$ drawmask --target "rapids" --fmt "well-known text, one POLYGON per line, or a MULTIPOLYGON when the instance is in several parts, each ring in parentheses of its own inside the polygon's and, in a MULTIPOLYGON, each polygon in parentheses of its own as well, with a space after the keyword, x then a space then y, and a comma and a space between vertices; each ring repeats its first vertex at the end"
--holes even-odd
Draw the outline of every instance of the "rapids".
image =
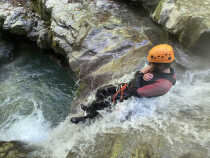
MULTIPOLYGON (((131 98, 117 105, 112 113, 101 111, 103 118, 97 120, 93 123, 89 123, 76 125, 70 123, 69 110, 69 106, 72 99, 74 87, 73 79, 69 81, 69 77, 62 68, 59 67, 46 56, 38 52, 38 50, 27 47, 16 51, 20 54, 15 61, 0 68, 0 101, 0 140, 19 140, 28 142, 40 146, 41 150, 33 153, 44 158, 64 158, 68 155, 69 151, 77 153, 77 157, 100 157, 96 154, 101 151, 101 146, 97 145, 103 137, 109 134, 124 135, 130 139, 132 139, 134 144, 139 142, 137 135, 142 135, 141 139, 146 142, 157 135, 166 139, 168 147, 163 152, 166 157, 170 157, 172 153, 177 154, 182 151, 194 148, 193 144, 195 144, 195 153, 198 150, 206 150, 206 155, 210 156, 208 150, 210 147, 210 76, 209 62, 206 58, 190 57, 186 55, 178 61, 183 65, 187 63, 186 70, 178 72, 177 83, 168 94, 157 98, 145 99, 131 98), (128 120, 124 118, 129 112, 131 115, 128 120)), ((129 149, 122 152, 122 157, 128 158, 129 149)), ((112 155, 111 157, 117 157, 112 155)))
MULTIPOLYGON (((108 143, 103 141, 111 141, 111 139, 102 139, 110 134, 114 134, 122 139, 130 141, 134 144, 139 142, 138 135, 142 137, 140 141, 146 142, 150 142, 153 137, 163 138, 167 141, 165 143, 167 147, 162 151, 165 157, 181 156, 183 153, 187 153, 189 151, 197 157, 210 157, 209 149, 210 147, 210 70, 209 68, 210 64, 207 58, 193 56, 193 58, 187 55, 177 61, 184 65, 187 61, 186 70, 177 72, 177 83, 168 94, 157 98, 146 99, 130 98, 122 103, 118 103, 113 113, 108 113, 105 111, 101 111, 101 113, 104 117, 103 119, 99 119, 93 123, 74 125, 69 122, 69 117, 50 132, 48 140, 42 142, 41 146, 46 149, 44 157, 65 158, 69 152, 76 153, 77 157, 106 157, 103 153, 106 148, 104 144, 108 143), (125 117, 128 113, 132 113, 131 117, 126 121, 125 117)), ((127 146, 125 150, 121 150, 122 154, 121 157, 127 158, 131 149, 127 146)), ((116 144, 119 148, 124 145, 116 144)), ((109 156, 116 158, 116 155, 109 156)))
POLYGON ((35 47, 24 44, 15 50, 16 58, 13 62, 0 66, 0 140, 19 140, 29 142, 39 142, 46 139, 51 128, 55 126, 65 119, 69 112, 73 94, 74 84, 73 77, 68 74, 66 70, 61 67, 35 47))

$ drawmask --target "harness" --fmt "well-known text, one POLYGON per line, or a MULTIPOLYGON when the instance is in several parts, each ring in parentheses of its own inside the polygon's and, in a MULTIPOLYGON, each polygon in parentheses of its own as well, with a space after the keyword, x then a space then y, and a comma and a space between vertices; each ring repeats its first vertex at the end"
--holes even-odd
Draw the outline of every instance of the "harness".
MULTIPOLYGON (((147 85, 155 83, 158 79, 165 79, 169 81, 174 85, 176 83, 176 79, 175 74, 173 69, 171 67, 171 72, 170 74, 160 73, 155 73, 154 71, 153 75, 154 75, 153 79, 149 81, 144 81, 143 79, 143 75, 145 74, 140 73, 136 75, 134 79, 129 83, 123 83, 119 86, 118 86, 117 90, 113 96, 112 98, 112 102, 115 104, 118 98, 119 100, 120 98, 120 102, 122 102, 123 101, 125 97, 124 94, 125 90, 127 90, 129 89, 130 92, 130 88, 134 87, 134 92, 135 90, 135 89, 140 88, 147 85)), ((132 93, 135 95, 135 92, 132 93)))
POLYGON ((170 74, 160 73, 154 73, 154 78, 150 81, 155 81, 162 78, 163 79, 165 79, 169 81, 174 85, 175 85, 176 81, 176 76, 174 72, 174 69, 171 68, 170 71, 172 72, 170 74))
POLYGON ((118 89, 114 95, 113 96, 112 101, 115 105, 118 96, 120 93, 120 101, 121 103, 124 99, 124 91, 128 88, 128 84, 126 83, 121 84, 118 88, 118 89))

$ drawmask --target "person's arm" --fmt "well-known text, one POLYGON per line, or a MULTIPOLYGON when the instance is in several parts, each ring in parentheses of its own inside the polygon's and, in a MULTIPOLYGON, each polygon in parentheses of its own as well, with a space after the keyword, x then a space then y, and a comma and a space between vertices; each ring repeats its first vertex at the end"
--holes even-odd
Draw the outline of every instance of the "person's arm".
POLYGON ((136 96, 139 97, 153 97, 160 96, 165 94, 169 91, 172 86, 172 83, 169 81, 165 79, 160 79, 158 80, 152 84, 147 85, 137 89, 136 92, 136 96))
POLYGON ((149 72, 152 72, 153 68, 153 66, 152 65, 148 65, 146 66, 139 71, 144 74, 145 74, 149 72))

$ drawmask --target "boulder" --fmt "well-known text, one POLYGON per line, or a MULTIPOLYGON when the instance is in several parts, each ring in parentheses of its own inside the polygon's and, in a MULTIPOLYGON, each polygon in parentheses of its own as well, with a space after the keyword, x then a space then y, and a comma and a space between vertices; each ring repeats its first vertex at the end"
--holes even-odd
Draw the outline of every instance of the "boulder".
POLYGON ((27 10, 23 7, 14 6, 4 2, 0 8, 1 13, 0 18, 3 22, 2 28, 13 33, 26 36, 37 43, 42 48, 53 48, 56 53, 59 53, 69 58, 69 63, 73 71, 77 72, 79 78, 81 78, 86 81, 82 85, 92 85, 91 89, 94 89, 101 85, 106 83, 112 78, 116 79, 123 76, 123 74, 137 70, 139 67, 139 63, 146 54, 149 48, 154 44, 160 43, 162 41, 167 41, 168 35, 150 20, 136 8, 134 9, 122 2, 117 2, 106 0, 91 1, 87 0, 86 1, 50 0, 33 0, 32 7, 45 21, 41 20, 38 15, 27 10))
POLYGON ((45 4, 47 10, 51 10, 51 24, 50 28, 52 37, 52 43, 51 47, 58 53, 65 54, 68 56, 71 69, 79 75, 77 75, 81 80, 81 91, 84 95, 95 89, 103 84, 107 84, 110 80, 119 78, 128 73, 135 71, 140 68, 140 64, 143 60, 149 49, 154 44, 159 43, 162 41, 167 41, 168 35, 142 14, 136 14, 136 10, 133 10, 124 3, 120 3, 106 0, 90 1, 64 1, 48 0, 45 4))
POLYGON ((37 45, 42 48, 48 48, 50 47, 51 39, 49 32, 45 23, 36 13, 34 13, 28 8, 20 6, 15 6, 11 4, 8 2, 0 2, 0 29, 3 29, 4 31, 8 31, 13 34, 27 37, 33 41, 37 42, 37 45))
POLYGON ((201 1, 193 0, 188 1, 186 0, 161 0, 154 12, 152 16, 153 19, 159 24, 163 25, 167 31, 177 36, 177 37, 179 41, 185 48, 189 49, 193 52, 200 54, 201 53, 209 53, 210 45, 207 43, 210 39, 210 32, 209 34, 210 24, 209 22, 210 18, 210 13, 209 9, 210 4, 210 0, 201 1))
POLYGON ((201 146, 201 145, 190 142, 184 143, 177 141, 173 141, 173 146, 170 141, 163 135, 159 134, 154 131, 150 129, 145 129, 142 131, 135 129, 129 128, 127 132, 125 129, 118 128, 114 128, 111 133, 102 133, 98 134, 94 137, 95 139, 93 144, 89 140, 79 141, 79 144, 75 144, 69 152, 66 158, 74 158, 78 157, 85 158, 91 157, 92 158, 117 158, 124 157, 129 158, 127 157, 136 158, 161 158, 165 157, 170 158, 204 158, 208 157, 208 150, 201 146), (82 145, 82 148, 77 147, 82 145), (191 145, 186 146, 187 143, 191 145), (87 143, 89 145, 83 145, 87 143))
POLYGON ((82 1, 78 0, 73 1, 69 0, 33 0, 32 6, 33 10, 38 12, 38 14, 34 13, 28 8, 21 6, 15 6, 5 2, 0 2, 0 17, 2 25, 2 29, 10 32, 14 34, 22 35, 26 36, 37 43, 40 48, 52 48, 55 52, 63 55, 69 59, 69 63, 71 68, 81 80, 78 94, 88 95, 90 91, 109 82, 113 79, 118 79, 126 74, 131 73, 137 70, 143 62, 148 50, 154 45, 168 40, 168 34, 162 30, 159 26, 155 25, 149 18, 145 16, 144 9, 140 10, 133 5, 129 5, 123 2, 118 2, 106 0, 99 0, 95 1, 89 0, 82 1))

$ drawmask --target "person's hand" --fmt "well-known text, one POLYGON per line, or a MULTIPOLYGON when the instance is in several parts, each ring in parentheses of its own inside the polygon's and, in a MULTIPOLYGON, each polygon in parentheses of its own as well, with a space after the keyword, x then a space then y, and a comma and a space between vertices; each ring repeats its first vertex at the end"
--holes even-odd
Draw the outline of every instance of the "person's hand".
POLYGON ((153 70, 153 66, 151 65, 147 65, 147 66, 140 70, 140 72, 144 73, 145 74, 152 71, 153 70))
POLYGON ((143 80, 148 81, 149 81, 155 76, 151 73, 146 73, 145 75, 144 73, 143 80))

